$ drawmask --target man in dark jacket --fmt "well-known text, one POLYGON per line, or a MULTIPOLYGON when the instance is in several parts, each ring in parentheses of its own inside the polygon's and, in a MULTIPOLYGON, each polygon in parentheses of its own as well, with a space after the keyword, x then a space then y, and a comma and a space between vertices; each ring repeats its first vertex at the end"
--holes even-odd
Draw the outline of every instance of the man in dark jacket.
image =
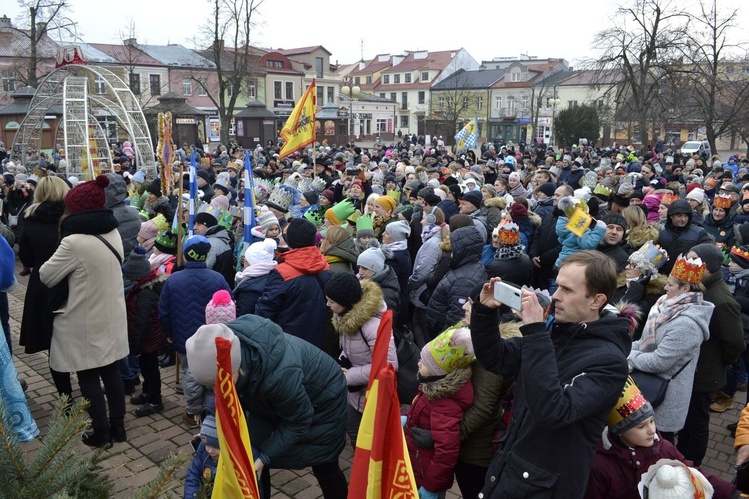
POLYGON ((612 260, 596 251, 581 251, 570 256, 561 264, 557 279, 558 289, 553 298, 556 316, 550 332, 546 328, 543 309, 534 293, 523 291, 521 337, 504 340, 497 336, 500 303, 493 299, 493 288, 497 279, 492 279, 473 300, 471 332, 477 359, 486 370, 506 377, 516 377, 513 410, 503 447, 492 460, 482 493, 484 498, 507 498, 544 497, 552 499, 579 499, 584 495, 595 450, 610 411, 617 401, 628 375, 627 356, 631 348, 628 319, 617 315, 604 308, 616 288, 616 271, 612 260))
POLYGON ((567 185, 563 185, 555 189, 553 196, 553 203, 554 211, 545 217, 537 230, 532 242, 529 252, 534 268, 535 286, 544 289, 548 289, 551 294, 556 290, 555 279, 556 272, 554 266, 561 250, 561 245, 557 237, 555 228, 559 213, 556 208, 560 198, 573 195, 573 189, 567 185))
POLYGON ((624 217, 617 213, 612 213, 607 215, 602 219, 606 226, 606 231, 597 249, 608 256, 615 262, 618 274, 624 271, 628 262, 629 256, 626 251, 622 248, 621 244, 627 229, 627 223, 624 217))
POLYGON ((701 464, 706 452, 709 438, 709 430, 711 395, 726 384, 726 368, 739 358, 745 347, 740 311, 740 307, 722 278, 721 267, 724 256, 721 250, 712 243, 696 245, 687 255, 687 259, 699 257, 707 266, 701 283, 707 288, 703 295, 704 300, 713 303, 715 307, 709 325, 710 338, 702 343, 694 379, 694 383, 686 421, 683 428, 679 433, 677 449, 697 466, 701 464))
POLYGON ((665 264, 662 270, 662 274, 669 274, 678 256, 684 255, 692 248, 697 245, 711 242, 711 239, 705 230, 692 224, 692 217, 693 213, 690 204, 685 200, 676 200, 669 206, 667 214, 667 220, 664 228, 660 232, 658 240, 658 244, 668 252, 669 259, 665 264))
POLYGON ((106 189, 106 196, 105 207, 112 209, 115 217, 119 223, 118 229, 123 243, 124 254, 126 258, 130 253, 137 243, 137 236, 140 230, 141 222, 137 209, 128 206, 124 202, 128 195, 126 182, 122 176, 114 173, 110 173, 106 175, 110 181, 109 185, 106 189))
POLYGON ((315 244, 316 227, 306 219, 292 219, 289 223, 285 238, 290 250, 283 254, 283 260, 277 267, 270 271, 264 292, 257 302, 255 309, 256 314, 274 321, 286 332, 303 339, 318 347, 322 347, 327 323, 326 300, 324 289, 325 283, 330 276, 330 268, 325 258, 315 244))

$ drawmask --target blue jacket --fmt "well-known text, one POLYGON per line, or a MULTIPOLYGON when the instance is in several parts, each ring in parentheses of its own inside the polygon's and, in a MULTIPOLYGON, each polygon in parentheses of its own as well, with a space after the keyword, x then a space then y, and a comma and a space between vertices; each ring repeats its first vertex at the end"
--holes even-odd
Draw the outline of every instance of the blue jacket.
POLYGON ((255 306, 255 314, 271 320, 280 326, 283 331, 303 339, 318 347, 322 347, 327 323, 326 298, 324 292, 324 286, 330 276, 329 264, 316 246, 291 249, 283 255, 284 261, 269 273, 265 289, 255 306))
POLYGON ((234 290, 234 296, 236 303, 236 313, 237 317, 247 314, 255 313, 256 303, 265 290, 268 278, 268 274, 264 276, 250 277, 241 280, 234 290))
POLYGON ((206 268, 205 262, 186 262, 184 269, 180 271, 172 273, 165 283, 159 299, 159 319, 165 338, 173 338, 173 346, 176 351, 185 354, 185 341, 192 336, 199 327, 205 324, 205 309, 215 292, 222 289, 232 293, 222 274, 206 268))
POLYGON ((565 258, 577 252, 583 250, 592 250, 596 249, 606 232, 606 228, 597 225, 592 229, 588 228, 582 236, 578 236, 565 227, 569 220, 566 216, 561 216, 557 219, 556 226, 556 233, 562 248, 554 266, 559 267, 565 258))
POLYGON ((200 492, 203 485, 207 480, 212 483, 215 478, 217 466, 217 462, 208 454, 205 448, 205 443, 201 442, 197 450, 194 458, 187 472, 185 479, 184 499, 192 499, 200 497, 200 492))

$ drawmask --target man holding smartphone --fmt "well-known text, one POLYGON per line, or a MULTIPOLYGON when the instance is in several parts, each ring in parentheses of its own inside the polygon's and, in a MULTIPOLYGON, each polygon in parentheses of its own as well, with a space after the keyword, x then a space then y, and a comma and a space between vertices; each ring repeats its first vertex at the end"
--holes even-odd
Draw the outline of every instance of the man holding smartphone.
POLYGON ((490 465, 480 499, 539 497, 574 499, 583 497, 596 447, 610 410, 616 403, 628 375, 627 356, 631 348, 630 321, 606 305, 616 288, 616 267, 611 259, 597 251, 580 251, 566 258, 559 269, 556 291, 552 298, 555 308, 555 320, 548 329, 545 320, 545 312, 534 293, 524 289, 519 314, 523 322, 521 338, 501 339, 497 333, 500 303, 494 297, 495 278, 484 285, 478 297, 473 297, 474 304, 471 319, 472 338, 477 359, 486 370, 503 376, 516 378, 511 420, 501 448, 490 465))

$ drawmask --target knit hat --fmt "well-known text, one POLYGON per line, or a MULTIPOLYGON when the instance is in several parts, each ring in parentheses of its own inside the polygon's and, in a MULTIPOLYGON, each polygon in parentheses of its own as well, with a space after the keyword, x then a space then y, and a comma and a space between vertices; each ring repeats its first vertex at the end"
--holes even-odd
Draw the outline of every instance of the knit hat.
POLYGON ((231 358, 233 371, 239 368, 241 364, 241 349, 239 340, 232 330, 224 324, 210 324, 201 326, 185 343, 185 348, 191 374, 194 380, 205 386, 213 386, 216 378, 216 363, 217 353, 215 339, 220 337, 231 341, 231 358))
POLYGON ((705 191, 698 187, 691 189, 686 196, 687 200, 691 199, 695 201, 699 204, 703 204, 705 197, 705 191))
POLYGON ((527 208, 521 203, 517 202, 514 202, 510 205, 509 212, 513 218, 528 218, 528 213, 527 208))
POLYGON ((426 204, 433 207, 438 205, 441 201, 440 197, 435 194, 434 191, 431 191, 426 194, 423 198, 426 204))
POLYGON ((259 214, 256 218, 256 226, 260 227, 263 235, 266 235, 268 230, 275 225, 279 225, 280 226, 279 221, 273 213, 269 211, 264 211, 259 214))
POLYGON ((205 445, 219 449, 219 442, 217 429, 215 417, 209 415, 204 418, 201 424, 200 435, 205 441, 205 445))
POLYGON ((331 204, 334 203, 334 191, 330 190, 331 189, 327 189, 322 191, 321 196, 326 198, 331 204))
POLYGON ((106 197, 106 188, 110 183, 109 178, 105 175, 98 175, 96 179, 79 184, 67 193, 64 200, 65 205, 68 211, 73 214, 102 209, 105 205, 106 197))
POLYGON ((482 194, 478 191, 469 191, 464 193, 461 200, 461 204, 465 202, 472 204, 477 210, 481 207, 482 199, 482 194))
POLYGON ((177 236, 170 231, 165 231, 158 234, 154 243, 154 247, 163 253, 167 254, 176 255, 177 253, 177 236))
POLYGON ((215 216, 207 212, 199 212, 195 216, 194 222, 204 225, 209 228, 216 226, 218 222, 215 216))
POLYGON ((135 247, 127 258, 122 268, 123 277, 131 281, 137 281, 147 277, 151 270, 148 258, 146 256, 146 251, 144 247, 140 246, 135 246, 135 247))
POLYGON ((274 259, 275 251, 277 247, 275 240, 271 239, 265 239, 264 241, 252 243, 244 252, 244 258, 246 259, 250 266, 260 263, 266 262, 270 262, 274 259))
POLYGON ((610 213, 605 216, 602 220, 607 226, 612 224, 621 226, 625 232, 629 228, 625 218, 621 214, 615 213, 610 213))
POLYGON ((362 294, 362 290, 361 283, 354 274, 346 272, 342 273, 333 274, 327 281, 325 285, 325 294, 330 300, 334 301, 349 310, 357 303, 361 300, 362 294))
POLYGON ((685 498, 706 499, 713 497, 714 488, 700 471, 694 468, 688 467, 679 461, 670 459, 660 459, 643 474, 637 487, 641 497, 648 497, 648 499, 681 499, 685 498))
POLYGON ((392 197, 385 195, 386 196, 381 196, 374 201, 382 207, 382 208, 391 213, 395 211, 397 202, 392 197))
POLYGON ((550 182, 546 182, 542 184, 540 184, 537 188, 537 190, 541 192, 548 197, 551 198, 553 197, 555 189, 556 189, 555 184, 554 184, 550 182))
POLYGON ((356 238, 369 237, 376 237, 373 229, 373 222, 371 216, 362 216, 356 219, 356 238))
POLYGON ((313 191, 307 191, 303 193, 303 195, 306 200, 310 205, 314 205, 318 203, 319 199, 319 195, 317 191, 311 190, 313 191))
POLYGON ((156 178, 147 186, 146 191, 151 194, 156 195, 154 196, 160 197, 162 196, 161 185, 161 179, 157 178, 156 178))
POLYGON ((132 176, 131 180, 138 183, 143 184, 145 181, 145 175, 143 171, 138 171, 132 176))
POLYGON ((214 293, 212 298, 205 308, 205 320, 206 324, 217 324, 230 322, 236 319, 236 307, 229 292, 225 290, 219 290, 214 293))
POLYGON ((741 267, 743 269, 749 268, 749 245, 744 245, 740 247, 734 246, 731 250, 729 256, 731 260, 741 267))
POLYGON ((519 257, 523 254, 524 246, 520 244, 519 228, 517 224, 509 220, 502 220, 496 229, 494 229, 499 239, 499 244, 494 256, 495 260, 504 260, 513 259, 519 257))
POLYGON ((219 195, 215 195, 211 198, 210 205, 211 205, 223 211, 229 210, 230 203, 229 198, 225 195, 221 194, 219 195))
POLYGON ((402 241, 406 240, 409 236, 411 232, 411 228, 407 222, 402 220, 389 223, 385 226, 384 231, 392 237, 394 241, 402 241))
POLYGON ((692 215, 692 211, 691 207, 686 200, 678 200, 674 201, 668 206, 667 216, 670 217, 674 214, 682 213, 685 214, 692 215))
POLYGON ((289 248, 293 249, 305 247, 315 246, 315 238, 317 230, 315 226, 309 221, 305 219, 295 218, 290 221, 287 227, 285 238, 289 248))
POLYGON ((649 417, 654 416, 654 410, 651 404, 644 397, 632 378, 628 376, 616 406, 610 412, 607 420, 607 424, 610 432, 615 435, 619 436, 628 430, 633 428, 649 417))
POLYGON ((357 265, 369 270, 376 272, 379 272, 385 269, 385 256, 381 249, 377 248, 369 248, 360 254, 357 259, 357 265))
POLYGON ((421 351, 421 361, 430 373, 432 375, 438 376, 445 375, 457 369, 469 367, 475 360, 474 351, 469 328, 461 327, 446 330, 424 346, 421 351))
POLYGON ((722 252, 718 247, 711 243, 703 243, 690 248, 706 265, 706 270, 712 274, 718 273, 724 260, 724 256, 722 252))
POLYGON ((199 235, 195 235, 188 238, 184 243, 182 251, 184 257, 186 261, 199 262, 205 262, 208 254, 212 246, 206 237, 199 235))

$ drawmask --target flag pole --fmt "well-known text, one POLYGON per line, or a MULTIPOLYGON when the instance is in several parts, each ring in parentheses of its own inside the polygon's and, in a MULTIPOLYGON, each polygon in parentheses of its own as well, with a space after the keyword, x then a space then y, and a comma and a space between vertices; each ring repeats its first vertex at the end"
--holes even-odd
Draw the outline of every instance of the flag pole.
MULTIPOLYGON (((189 213, 188 230, 188 235, 191 236, 194 234, 195 210, 195 200, 197 196, 197 178, 196 155, 195 150, 192 150, 190 159, 189 182, 189 204, 188 209, 189 213)), ((182 201, 180 196, 180 206, 182 201)))
POLYGON ((254 183, 252 176, 252 164, 250 152, 245 149, 244 168, 244 211, 243 215, 244 223, 244 238, 245 250, 252 240, 251 229, 255 226, 254 183))

